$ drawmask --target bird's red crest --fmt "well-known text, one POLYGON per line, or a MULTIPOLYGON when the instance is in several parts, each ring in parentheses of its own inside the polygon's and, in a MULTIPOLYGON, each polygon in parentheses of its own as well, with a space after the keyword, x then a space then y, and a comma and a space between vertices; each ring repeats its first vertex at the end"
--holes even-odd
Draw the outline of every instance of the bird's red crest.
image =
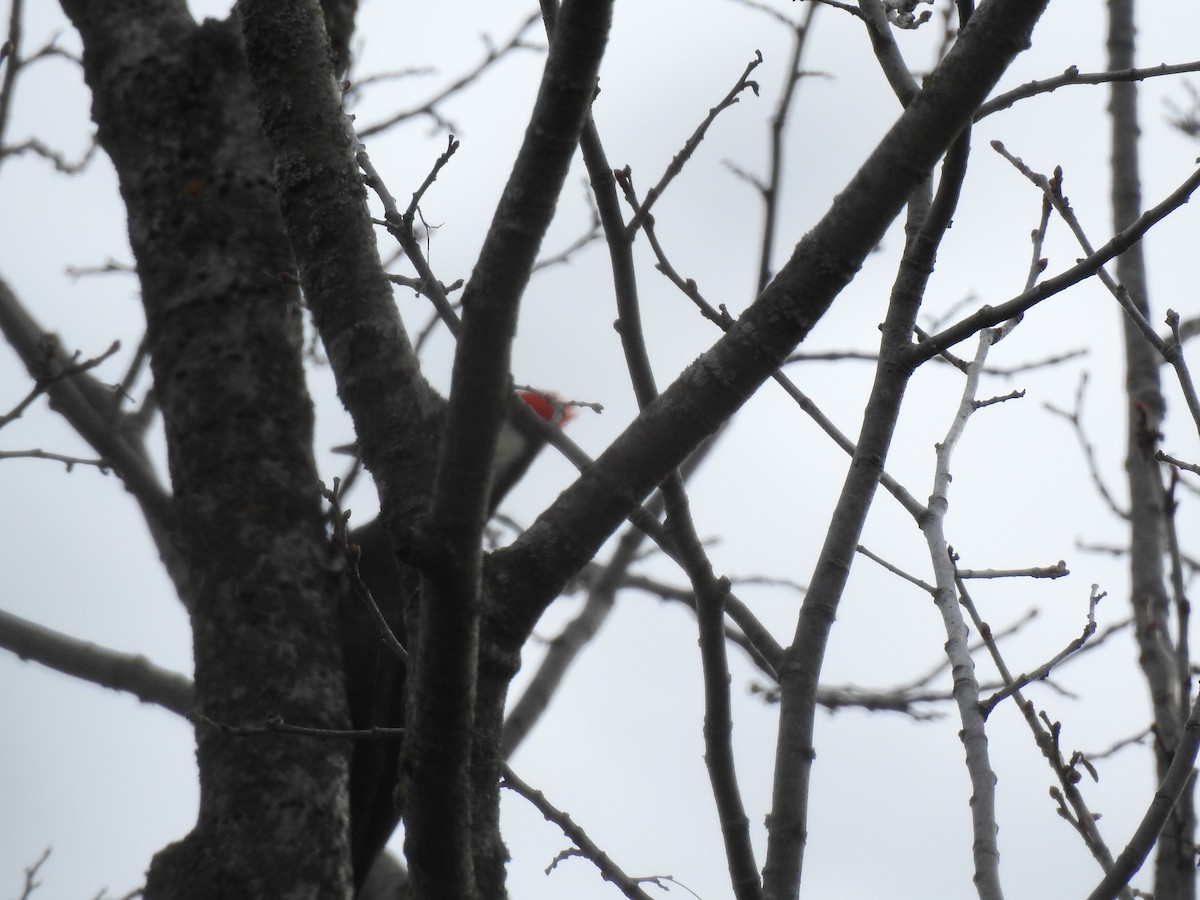
POLYGON ((516 393, 532 410, 545 420, 560 425, 564 424, 574 416, 575 412, 572 407, 565 406, 558 402, 554 394, 521 390, 516 393))

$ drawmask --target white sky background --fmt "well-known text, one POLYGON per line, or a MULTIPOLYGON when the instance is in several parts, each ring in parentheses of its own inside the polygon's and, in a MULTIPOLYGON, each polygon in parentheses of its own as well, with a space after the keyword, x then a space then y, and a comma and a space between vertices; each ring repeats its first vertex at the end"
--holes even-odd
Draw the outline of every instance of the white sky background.
MULTIPOLYGON (((1099 611, 1101 627, 1128 616, 1123 564, 1076 548, 1076 541, 1122 544, 1125 531, 1096 496, 1070 429, 1042 406, 1071 407, 1081 372, 1091 375, 1085 418, 1108 482, 1124 497, 1119 310, 1095 282, 1044 303, 991 356, 1008 366, 1083 347, 1090 355, 1056 370, 985 380, 984 397, 1024 388, 1027 397, 977 414, 957 454, 947 534, 969 568, 1070 564, 1070 579, 978 583, 975 598, 997 630, 1036 607, 1041 615, 1007 646, 1014 671, 1034 668, 1080 633, 1092 582, 1111 592, 1099 611)), ((702 701, 694 619, 681 608, 629 591, 598 640, 581 658, 547 718, 513 760, 514 769, 572 816, 631 875, 673 875, 706 900, 731 894, 701 752, 702 701)), ((0 654, 0 898, 20 895, 23 868, 53 845, 37 898, 84 898, 135 888, 153 852, 191 827, 197 799, 190 727, 173 715, 0 654)), ((620 2, 595 114, 612 165, 629 165, 643 193, 760 48, 762 93, 723 113, 693 161, 656 207, 658 230, 676 268, 736 313, 751 300, 761 219, 757 196, 722 164, 763 172, 767 129, 789 55, 789 34, 766 15, 720 0, 620 2)), ((925 725, 891 714, 821 713, 803 892, 810 897, 958 898, 972 895, 967 783, 953 708, 925 725)), ((0 465, 0 606, 52 628, 191 673, 187 620, 158 564, 137 512, 114 478, 30 459, 0 465)), ((1108 239, 1106 88, 1074 86, 987 119, 975 131, 972 170, 929 291, 928 314, 942 313, 969 295, 993 304, 1020 292, 1041 199, 987 144, 996 137, 1040 172, 1064 166, 1067 193, 1095 244, 1108 239)), ((141 334, 136 282, 123 275, 72 280, 63 269, 129 259, 122 209, 108 162, 101 154, 85 175, 68 181, 31 156, 0 167, 0 271, 43 324, 90 357, 120 336, 126 349, 100 373, 115 383, 141 334)), ((693 485, 693 510, 720 574, 808 580, 846 461, 774 387, 751 400, 693 485)), ((833 77, 804 81, 792 120, 777 262, 818 218, 899 112, 858 22, 828 8, 820 13, 805 65, 833 77)), ((599 243, 531 284, 515 354, 515 378, 606 406, 571 423, 572 437, 597 455, 635 414, 616 334, 607 259, 599 243)), ((463 144, 422 205, 435 232, 430 260, 444 282, 468 275, 522 132, 543 58, 525 52, 444 108, 463 144)), ((1085 896, 1100 871, 1045 794, 1052 777, 1011 703, 992 715, 989 734, 999 782, 1001 868, 1010 897, 1085 896)), ((479 59, 481 31, 503 42, 527 12, 521 2, 394 4, 371 0, 362 8, 360 75, 417 65, 436 65, 441 73, 373 88, 356 112, 364 125, 421 99, 479 59)), ((840 610, 824 670, 826 683, 883 687, 915 678, 940 662, 945 635, 929 598, 859 558, 840 610)), ((1145 727, 1148 713, 1129 633, 1063 669, 1055 682, 1074 696, 1037 686, 1029 695, 1064 725, 1064 746, 1096 753, 1145 727)), ((521 800, 505 799, 512 897, 618 897, 578 858, 542 874, 566 840, 521 800)), ((72 65, 50 61, 25 73, 8 141, 34 135, 74 156, 87 145, 89 97, 72 65)), ((934 444, 947 430, 962 382, 946 367, 927 367, 914 378, 888 469, 920 499, 929 494, 934 444)), ((1057 2, 1001 86, 1103 66, 1104 4, 1057 2)), ((761 865, 774 750, 775 712, 747 694, 762 679, 732 650, 736 753, 761 865)), ((718 335, 654 269, 644 241, 638 246, 645 327, 662 386, 718 335)), ((802 348, 872 350, 901 244, 895 229, 802 348)), ((1198 147, 1165 126, 1164 96, 1187 104, 1179 81, 1142 85, 1144 201, 1155 204, 1191 172, 1198 147)), ((1196 315, 1195 203, 1152 232, 1147 252, 1156 322, 1168 306, 1196 315)), ((1101 782, 1084 790, 1115 853, 1123 846, 1152 794, 1152 755, 1142 746, 1101 764, 1101 782)), ((367 144, 393 195, 408 196, 446 142, 425 120, 367 144)), ((795 366, 790 373, 852 437, 872 374, 869 363, 795 366)), ((1139 64, 1193 59, 1200 12, 1193 4, 1141 3, 1139 64)), ((862 542, 920 577, 930 577, 922 535, 882 491, 862 542)), ((42 401, 0 436, 0 449, 37 448, 90 455, 42 401)), ((547 456, 506 508, 527 522, 571 480, 567 464, 547 456)), ((787 588, 737 588, 785 644, 801 598, 787 588)), ((544 250, 555 253, 586 228, 582 166, 577 163, 544 250)), ((323 370, 313 373, 322 451, 352 434, 323 370)), ((79 42, 52 4, 30 4, 25 53, 61 30, 64 48, 79 42)), ((1195 460, 1198 444, 1169 375, 1167 452, 1195 460)), ((8 409, 28 388, 14 354, 0 349, 0 409, 8 409)), ((937 37, 934 27, 897 36, 913 68, 929 67, 937 37)), ((1055 220, 1046 252, 1053 275, 1082 255, 1055 220)), ((448 342, 435 341, 427 365, 434 383, 448 383, 448 342)), ((396 301, 415 332, 428 318, 427 305, 400 290, 396 301)), ((548 637, 577 607, 570 599, 538 631, 548 637)), ((683 576, 654 559, 643 570, 680 585, 683 576)), ((192 4, 198 14, 225 14, 227 4, 192 4)), ((339 474, 341 463, 322 453, 324 477, 339 474)), ((368 518, 373 499, 358 498, 359 522, 368 518)), ((775 8, 799 16, 800 4, 775 2, 775 8)))

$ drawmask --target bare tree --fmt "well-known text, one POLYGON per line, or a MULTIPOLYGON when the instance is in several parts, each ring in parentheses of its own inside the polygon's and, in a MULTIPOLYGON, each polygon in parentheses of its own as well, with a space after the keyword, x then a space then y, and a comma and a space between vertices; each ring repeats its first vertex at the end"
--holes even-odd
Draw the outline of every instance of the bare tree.
MULTIPOLYGON (((93 460, 39 449, 6 452, 111 470, 136 502, 191 623, 195 668, 192 680, 0 613, 0 646, 87 680, 125 690, 189 718, 195 728, 201 806, 192 831, 153 857, 144 897, 398 896, 471 898, 507 896, 501 790, 521 795, 628 898, 670 881, 630 875, 587 830, 506 764, 541 718, 571 663, 612 611, 618 591, 646 590, 689 606, 698 631, 706 772, 731 893, 740 900, 796 898, 806 870, 821 706, 955 715, 969 782, 970 869, 980 898, 1001 898, 1004 878, 992 711, 1013 704, 1052 772, 1054 805, 1096 862, 1096 896, 1132 896, 1128 882, 1161 834, 1154 890, 1159 898, 1194 897, 1194 819, 1189 783, 1196 747, 1183 566, 1157 444, 1164 425, 1160 362, 1170 360, 1198 427, 1200 411, 1181 350, 1185 326, 1163 340, 1150 327, 1139 241, 1200 187, 1195 171, 1143 212, 1137 178, 1136 80, 1197 70, 1200 64, 1134 70, 1131 6, 1113 0, 1108 72, 1068 72, 997 95, 997 83, 1030 42, 1046 0, 961 0, 938 9, 944 35, 925 75, 914 74, 896 36, 933 25, 934 11, 904 0, 826 3, 829 20, 853 27, 895 96, 899 117, 800 240, 782 225, 791 123, 819 4, 798 11, 743 4, 789 34, 793 47, 770 123, 767 173, 734 167, 764 201, 750 301, 739 312, 709 298, 672 249, 663 201, 718 118, 760 90, 763 54, 755 54, 652 186, 609 153, 592 108, 605 97, 599 77, 614 14, 611 2, 542 3, 546 56, 526 126, 468 278, 443 282, 422 203, 452 171, 458 149, 446 104, 511 54, 536 48, 531 19, 427 99, 374 125, 348 114, 355 92, 380 81, 347 79, 357 4, 240 0, 229 17, 197 22, 183 3, 61 0, 80 41, 97 140, 120 180, 146 330, 116 391, 93 375, 117 353, 71 353, 0 280, 0 329, 33 380, 0 425, 20 419, 43 395, 97 455, 93 460), (1124 851, 1111 851, 1080 781, 1096 767, 1064 742, 1061 723, 1026 694, 1065 662, 1104 642, 1095 614, 1105 591, 1092 586, 1079 634, 1039 662, 1013 669, 973 595, 977 579, 1061 579, 1065 563, 982 569, 961 558, 948 518, 959 447, 978 413, 1020 396, 984 393, 990 353, 1039 305, 1097 276, 1126 310, 1133 609, 1140 665, 1151 690, 1158 792, 1124 851), (1113 234, 1093 247, 1064 196, 1062 171, 1050 176, 997 142, 994 149, 1041 192, 1028 272, 1011 297, 936 316, 930 282, 972 176, 974 127, 990 114, 1060 88, 1104 82, 1113 85, 1113 234), (809 557, 812 568, 786 632, 776 632, 710 554, 685 484, 737 412, 773 382, 850 464, 809 473, 841 485, 809 557), (638 413, 593 459, 559 429, 565 410, 599 407, 590 397, 549 396, 544 418, 514 400, 513 345, 529 280, 540 266, 569 259, 598 236, 607 250, 620 343, 638 413), (927 676, 877 691, 831 684, 826 675, 830 638, 859 555, 935 606, 946 660, 927 676), (870 358, 876 367, 852 438, 796 384, 797 348, 839 301, 903 212, 903 233, 876 347, 836 358, 870 358), (381 501, 381 518, 364 527, 344 510, 346 484, 323 480, 315 457, 306 311, 381 501), (581 474, 509 541, 493 541, 497 447, 507 429, 553 445, 581 474), (643 319, 645 282, 633 250, 642 240, 671 283, 719 333, 699 358, 661 385, 643 319), (779 717, 765 829, 749 813, 734 735, 733 657, 748 660, 779 717), (957 377, 923 489, 888 467, 916 377, 939 365, 957 377), (443 149, 421 174, 392 171, 372 153, 371 137, 417 119, 433 121, 443 149), (926 546, 925 562, 904 565, 863 545, 879 486, 926 546), (596 222, 562 252, 542 251, 575 158, 585 166, 596 222), (566 591, 587 596, 518 699, 509 695, 538 623, 566 591), (1056 216, 1071 224, 1084 248, 1049 274, 1044 242, 1056 216), (454 340, 446 397, 420 347, 434 329, 454 340), (684 588, 633 570, 647 541, 687 580, 684 588), (437 318, 427 329, 397 309, 396 285, 426 297, 437 318), (156 467, 147 428, 162 422, 168 479, 156 467), (379 853, 402 819, 405 868, 379 853), (791 239, 795 247, 779 265, 776 246, 791 239), (403 272, 388 273, 381 246, 403 272), (1103 268, 1117 259, 1118 286, 1103 268)), ((20 72, 56 50, 22 47, 22 2, 13 0, 0 101, 1 139, 20 72)), ((31 152, 73 168, 40 142, 3 144, 3 157, 31 152)))

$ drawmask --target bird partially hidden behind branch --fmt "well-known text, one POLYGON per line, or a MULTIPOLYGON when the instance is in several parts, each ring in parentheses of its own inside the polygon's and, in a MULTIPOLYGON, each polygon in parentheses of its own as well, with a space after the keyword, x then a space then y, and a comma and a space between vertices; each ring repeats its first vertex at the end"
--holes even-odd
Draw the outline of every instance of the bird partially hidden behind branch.
MULTIPOLYGON (((351 847, 356 891, 365 898, 364 886, 374 864, 395 867, 395 861, 386 859, 382 851, 403 815, 403 799, 399 794, 402 737, 356 740, 351 762, 350 783, 351 847)), ((352 725, 356 730, 375 727, 402 728, 404 724, 406 676, 404 665, 381 641, 376 623, 357 600, 341 608, 343 653, 352 725)), ((417 577, 413 570, 398 564, 380 516, 349 534, 349 543, 358 547, 358 570, 389 626, 402 643, 406 643, 405 598, 415 596, 417 577)), ((511 414, 506 420, 497 441, 489 514, 493 514, 506 495, 523 477, 545 445, 543 438, 511 414)), ((530 391, 519 391, 515 395, 543 419, 562 425, 573 416, 573 408, 562 406, 553 395, 530 391)))

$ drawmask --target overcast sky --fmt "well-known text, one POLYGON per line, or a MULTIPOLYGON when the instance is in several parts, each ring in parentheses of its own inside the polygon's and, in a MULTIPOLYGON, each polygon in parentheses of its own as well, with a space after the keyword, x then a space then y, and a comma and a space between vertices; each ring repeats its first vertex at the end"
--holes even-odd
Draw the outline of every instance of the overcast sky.
MULTIPOLYGON (((1025 389, 1025 398, 987 409, 972 420, 955 462, 948 537, 970 568, 1043 566, 1065 559, 1073 575, 1056 582, 1006 581, 979 586, 976 599, 996 630, 1036 609, 1040 615, 1008 646, 1014 671, 1033 669, 1081 632, 1092 583, 1111 593, 1099 610, 1101 628, 1128 617, 1123 563, 1078 545, 1124 543, 1123 525, 1098 498, 1071 429, 1044 404, 1071 409, 1082 374, 1090 376, 1084 417, 1103 475, 1122 498, 1120 314, 1100 285, 1089 282, 1037 308, 991 358, 1006 367, 1078 349, 1088 354, 1055 369, 984 381, 983 397, 1025 389)), ((702 701, 694 619, 679 606, 629 590, 598 640, 581 658, 546 720, 512 760, 514 770, 571 815, 629 874, 673 876, 705 900, 731 894, 701 752, 702 701)), ((643 193, 756 53, 762 93, 726 111, 656 212, 659 233, 676 268, 736 314, 751 301, 761 223, 759 198, 726 164, 763 173, 771 115, 790 53, 789 33, 766 14, 722 0, 620 2, 594 114, 613 166, 629 164, 643 193)), ((23 870, 52 845, 37 898, 84 898, 136 888, 154 851, 188 831, 198 803, 190 726, 176 716, 0 653, 0 898, 20 895, 23 870)), ((919 724, 895 714, 820 713, 804 894, 815 897, 960 898, 972 894, 967 781, 954 709, 943 704, 940 719, 919 724)), ((33 459, 0 464, 0 609, 190 675, 188 625, 130 500, 114 478, 33 459)), ((987 143, 997 138, 1042 173, 1064 166, 1067 193, 1096 245, 1108 238, 1106 89, 1077 86, 1023 103, 977 126, 971 171, 927 297, 927 319, 1019 294, 1041 198, 987 143)), ((141 335, 137 285, 129 275, 71 278, 66 268, 131 261, 113 171, 101 153, 84 175, 68 180, 31 155, 0 166, 0 272, 43 324, 90 357, 120 337, 125 349, 100 374, 116 383, 141 335)), ((693 510, 721 575, 808 581, 845 469, 845 459, 779 391, 768 386, 749 403, 694 483, 693 510)), ((899 112, 857 21, 832 8, 820 13, 791 127, 776 264, 818 219, 899 112)), ((595 456, 635 415, 616 334, 608 264, 597 244, 536 277, 528 292, 514 359, 515 379, 605 406, 570 423, 572 436, 595 456)), ((529 112, 543 56, 524 51, 442 109, 463 145, 422 205, 433 234, 430 260, 444 282, 468 276, 529 112)), ((438 72, 372 86, 354 110, 362 127, 419 102, 481 58, 481 32, 503 43, 531 10, 519 2, 398 4, 369 0, 362 5, 359 76, 422 65, 438 72)), ((999 783, 1001 869, 1010 897, 1086 896, 1100 871, 1046 795, 1052 778, 1011 703, 992 716, 989 731, 999 783)), ((825 681, 878 688, 910 681, 939 664, 946 635, 928 597, 862 557, 856 563, 829 647, 825 681)), ((1064 746, 1096 753, 1146 727, 1147 711, 1131 636, 1124 632, 1029 693, 1064 729, 1064 746)), ((579 858, 542 873, 566 841, 522 800, 505 799, 514 898, 618 896, 579 858)), ((24 75, 7 140, 34 137, 77 157, 89 142, 88 95, 75 66, 49 60, 24 75)), ((958 373, 932 364, 914 378, 888 468, 919 499, 930 492, 934 443, 946 432, 962 386, 958 373)), ((1001 86, 1104 65, 1104 4, 1057 2, 1001 86)), ((762 677, 734 650, 735 747, 761 865, 774 755, 775 711, 749 693, 762 677)), ((805 350, 873 350, 901 244, 895 228, 806 343, 805 350)), ((661 386, 718 337, 657 271, 643 241, 637 248, 648 338, 661 386)), ((1145 203, 1155 204, 1192 172, 1198 146, 1167 127, 1165 99, 1188 104, 1181 81, 1148 81, 1141 92, 1145 203)), ((1197 207, 1194 203, 1155 230, 1147 244, 1155 322, 1168 307, 1197 315, 1197 207)), ((1153 791, 1151 753, 1139 746, 1100 764, 1101 781, 1085 789, 1114 853, 1124 845, 1153 791)), ((369 141, 368 150, 396 197, 413 191, 445 144, 445 132, 423 119, 369 141)), ((789 374, 853 437, 873 371, 867 362, 794 366, 789 374)), ((1191 61, 1200 24, 1196 4, 1142 3, 1139 65, 1191 61)), ((894 501, 880 493, 862 543, 916 575, 930 578, 923 537, 894 501)), ((42 401, 0 435, 0 448, 88 453, 42 401)), ((572 479, 569 465, 547 455, 505 509, 526 523, 572 479)), ((789 642, 801 596, 791 587, 746 584, 736 589, 784 643, 789 642)), ((323 476, 342 471, 327 448, 352 437, 325 370, 313 370, 323 476)), ((587 228, 584 176, 577 163, 544 251, 559 251, 587 228)), ((80 42, 51 3, 29 4, 25 53, 51 39, 76 52, 80 42)), ((935 25, 897 37, 913 69, 929 68, 939 36, 935 25)), ((22 366, 0 348, 0 412, 28 390, 22 366)), ((1195 429, 1173 413, 1163 449, 1187 459, 1200 458, 1195 429)), ((1052 275, 1083 255, 1055 221, 1046 250, 1052 275)), ((448 384, 450 342, 437 336, 425 353, 431 380, 448 384)), ((415 333, 430 315, 423 301, 399 290, 396 300, 415 333)), ((578 607, 572 598, 553 608, 538 633, 549 638, 578 607)), ((684 576, 652 557, 639 570, 680 586, 684 576)), ((368 488, 353 500, 357 522, 374 512, 368 488)), ((226 15, 228 4, 194 3, 197 15, 226 15)), ((542 652, 532 645, 514 699, 542 652)), ((769 0, 772 9, 797 17, 802 4, 769 0)), ((1179 390, 1167 379, 1168 404, 1179 411, 1179 390)))

